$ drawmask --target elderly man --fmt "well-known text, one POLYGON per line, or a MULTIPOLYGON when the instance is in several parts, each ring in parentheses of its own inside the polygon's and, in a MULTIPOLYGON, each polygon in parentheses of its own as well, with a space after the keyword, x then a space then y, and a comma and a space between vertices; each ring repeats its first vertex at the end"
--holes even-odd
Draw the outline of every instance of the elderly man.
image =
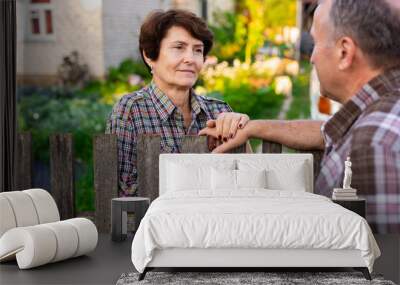
POLYGON ((400 0, 322 0, 316 9, 311 33, 315 41, 315 45, 311 59, 316 69, 320 82, 321 94, 343 104, 342 108, 326 122, 314 121, 284 121, 262 120, 249 121, 233 135, 229 133, 231 119, 229 114, 223 114, 215 121, 209 121, 206 128, 198 134, 217 138, 221 136, 225 142, 216 148, 213 152, 223 152, 242 144, 250 137, 273 141, 298 149, 324 149, 324 157, 321 163, 321 170, 316 182, 315 193, 331 196, 333 188, 342 186, 344 168, 343 164, 347 156, 351 157, 353 174, 352 185, 359 193, 367 198, 367 219, 376 233, 400 233, 400 7, 400 0))

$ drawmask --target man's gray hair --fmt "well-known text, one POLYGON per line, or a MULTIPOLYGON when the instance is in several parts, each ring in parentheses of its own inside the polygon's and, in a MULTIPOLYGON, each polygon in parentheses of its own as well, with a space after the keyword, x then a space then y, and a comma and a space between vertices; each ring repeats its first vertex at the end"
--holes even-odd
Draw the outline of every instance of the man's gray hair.
POLYGON ((368 57, 371 65, 376 68, 381 68, 385 69, 400 65, 400 13, 399 9, 394 7, 385 0, 333 0, 330 15, 334 25, 336 36, 347 36, 351 37, 368 57))

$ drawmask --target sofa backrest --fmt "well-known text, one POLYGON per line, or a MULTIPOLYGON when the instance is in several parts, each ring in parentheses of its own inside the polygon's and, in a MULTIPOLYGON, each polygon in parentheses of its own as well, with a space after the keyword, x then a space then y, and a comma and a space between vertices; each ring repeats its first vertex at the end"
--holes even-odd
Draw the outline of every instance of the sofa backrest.
POLYGON ((7 230, 17 227, 23 227, 59 221, 60 219, 59 211, 55 202, 51 195, 46 191, 42 189, 28 189, 30 190, 5 192, 0 193, 0 238, 7 230))
POLYGON ((175 165, 183 165, 188 169, 198 167, 204 167, 224 164, 228 167, 234 165, 234 169, 243 170, 261 170, 265 169, 267 172, 267 183, 269 189, 278 190, 289 190, 313 192, 313 158, 312 154, 161 154, 159 162, 159 194, 161 195, 167 191, 167 185, 171 184, 169 180, 174 176, 169 174, 169 169, 175 165))

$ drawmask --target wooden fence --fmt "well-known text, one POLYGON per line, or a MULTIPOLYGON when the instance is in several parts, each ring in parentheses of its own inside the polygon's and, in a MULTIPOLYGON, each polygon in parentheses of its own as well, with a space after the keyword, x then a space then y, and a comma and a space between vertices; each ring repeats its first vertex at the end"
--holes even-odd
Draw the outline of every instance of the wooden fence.
MULTIPOLYGON (((95 212, 91 214, 94 218, 95 223, 99 232, 110 232, 111 208, 111 199, 118 196, 118 174, 117 135, 103 134, 93 136, 94 191, 95 195, 95 212)), ((55 134, 50 137, 50 159, 51 193, 57 204, 62 219, 70 219, 81 214, 75 212, 74 200, 74 170, 73 139, 71 134, 55 134)), ((137 144, 138 195, 148 197, 153 201, 158 195, 158 187, 159 179, 158 166, 160 150, 160 136, 139 136, 137 144)), ((32 141, 30 133, 18 133, 17 190, 32 188, 32 141)), ((206 137, 187 136, 183 138, 181 153, 209 153, 206 137)), ((282 145, 263 140, 262 153, 282 153, 282 145)), ((308 151, 314 155, 314 181, 318 174, 322 152, 318 151, 308 151)), ((242 153, 246 151, 244 145, 232 151, 234 153, 242 153)))

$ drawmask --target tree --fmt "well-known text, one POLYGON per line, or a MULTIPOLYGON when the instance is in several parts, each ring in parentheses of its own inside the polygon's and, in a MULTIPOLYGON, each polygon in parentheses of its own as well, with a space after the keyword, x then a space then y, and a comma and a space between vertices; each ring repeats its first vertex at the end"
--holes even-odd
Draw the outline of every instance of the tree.
POLYGON ((280 33, 283 26, 295 26, 296 22, 296 0, 236 0, 235 8, 235 12, 227 12, 213 16, 216 20, 215 24, 210 26, 215 36, 216 42, 213 54, 223 60, 227 60, 231 62, 235 57, 250 64, 260 47, 262 47, 266 39, 274 41, 276 33, 280 33))
POLYGON ((264 19, 265 17, 266 6, 264 5, 263 1, 259 0, 245 0, 245 9, 242 13, 242 17, 239 18, 239 25, 243 23, 246 31, 245 57, 245 62, 249 64, 251 63, 253 54, 263 45, 265 39, 264 32, 266 27, 264 19))

